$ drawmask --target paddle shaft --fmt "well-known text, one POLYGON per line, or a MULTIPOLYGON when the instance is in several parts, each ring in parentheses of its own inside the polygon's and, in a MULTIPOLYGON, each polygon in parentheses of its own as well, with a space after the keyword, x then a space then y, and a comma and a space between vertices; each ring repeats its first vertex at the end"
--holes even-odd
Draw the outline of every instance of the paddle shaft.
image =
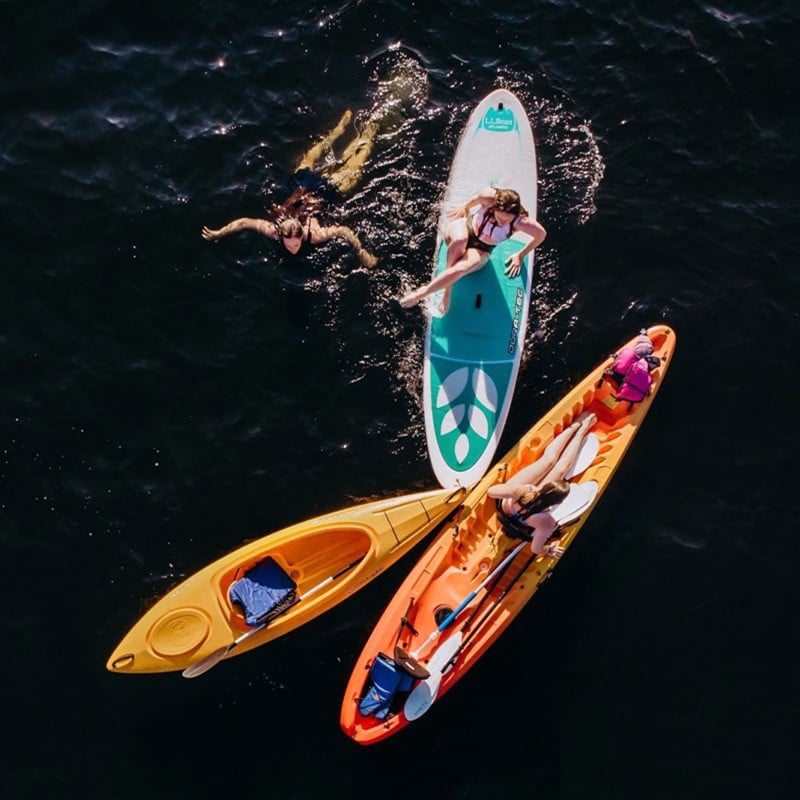
MULTIPOLYGON (((502 570, 498 571, 492 584, 460 628, 463 631, 468 630, 472 621, 478 614, 487 600, 510 566, 512 562, 508 561, 502 570)), ((534 554, 533 558, 537 557, 534 554)), ((529 559, 529 562, 534 559, 529 559)))
POLYGON ((501 571, 511 562, 527 543, 526 541, 522 541, 511 552, 459 605, 446 617, 420 646, 412 653, 412 657, 417 659, 424 648, 428 646, 437 636, 441 632, 451 625, 458 615, 474 598, 480 590, 484 587, 501 571))
MULTIPOLYGON (((442 673, 446 668, 453 661, 481 628, 495 609, 530 566, 537 557, 537 554, 532 554, 526 561, 511 581, 510 581, 485 612, 475 627, 470 630, 458 649, 442 667, 442 673)), ((462 628, 462 632, 467 629, 474 615, 473 613, 462 628)))

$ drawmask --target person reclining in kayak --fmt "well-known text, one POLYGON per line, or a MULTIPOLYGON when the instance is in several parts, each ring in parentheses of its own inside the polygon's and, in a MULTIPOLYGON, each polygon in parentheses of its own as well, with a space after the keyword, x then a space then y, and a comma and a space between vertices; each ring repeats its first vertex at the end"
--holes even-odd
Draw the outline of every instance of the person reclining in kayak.
POLYGON ((378 134, 395 129, 404 122, 406 109, 420 105, 427 95, 427 77, 421 65, 409 56, 401 53, 385 79, 380 81, 376 93, 376 101, 365 123, 345 148, 340 160, 328 158, 334 143, 343 136, 352 119, 352 111, 345 111, 336 126, 302 156, 295 168, 294 177, 296 188, 283 203, 273 205, 264 219, 244 217, 232 221, 217 230, 204 226, 201 234, 205 240, 213 240, 241 230, 252 230, 281 243, 290 254, 297 255, 306 244, 318 245, 336 238, 344 239, 353 247, 362 265, 372 268, 377 264, 377 258, 364 248, 356 233, 345 225, 322 225, 318 216, 327 206, 340 202, 355 189, 363 175, 364 168, 373 151, 378 134), (319 169, 318 164, 324 160, 328 162, 319 169))
POLYGON ((598 420, 592 412, 581 416, 553 440, 539 459, 521 470, 504 483, 497 484, 489 488, 488 495, 497 499, 497 514, 505 533, 514 538, 531 539, 531 549, 537 555, 543 553, 559 559, 565 552, 557 540, 547 542, 559 525, 548 509, 564 500, 570 491, 570 485, 566 478, 575 463, 586 433, 598 420))
POLYGON ((520 273, 524 257, 544 241, 546 234, 544 227, 536 220, 531 219, 521 203, 519 195, 515 190, 486 187, 463 205, 451 210, 448 214, 452 219, 444 233, 447 250, 446 268, 426 285, 408 293, 400 301, 401 307, 407 309, 417 305, 424 297, 444 289, 439 311, 443 314, 449 309, 451 287, 458 279, 478 270, 486 264, 494 247, 518 232, 529 235, 531 239, 521 250, 515 253, 506 261, 507 267, 505 271, 512 278, 520 273))

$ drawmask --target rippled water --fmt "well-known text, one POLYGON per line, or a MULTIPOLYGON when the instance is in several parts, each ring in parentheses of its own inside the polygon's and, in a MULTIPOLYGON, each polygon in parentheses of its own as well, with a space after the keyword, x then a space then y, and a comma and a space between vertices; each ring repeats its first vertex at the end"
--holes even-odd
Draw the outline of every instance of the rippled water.
POLYGON ((4 114, 0 118, 0 230, 4 414, 0 423, 0 537, 6 568, 6 718, 11 724, 1 772, 6 797, 210 797, 236 793, 281 798, 374 797, 506 798, 514 793, 549 798, 797 797, 790 759, 798 711, 792 660, 798 547, 789 466, 796 449, 798 258, 798 123, 793 86, 800 15, 794 4, 446 2, 432 7, 402 2, 120 4, 86 0, 76 5, 1 3, 4 114), (329 615, 194 682, 167 675, 124 678, 103 670, 108 652, 147 605, 178 581, 249 538, 355 501, 434 486, 426 456, 420 398, 424 319, 398 308, 396 298, 429 275, 440 196, 463 124, 477 101, 497 85, 512 89, 530 112, 539 156, 539 217, 550 233, 539 254, 526 351, 503 451, 573 383, 640 326, 664 320, 678 331, 678 353, 645 427, 608 492, 555 576, 480 666, 419 725, 372 749, 354 746, 337 729, 341 695, 355 657, 415 553, 329 615), (297 157, 349 107, 360 121, 381 95, 381 78, 402 58, 414 58, 424 79, 404 121, 381 136, 358 190, 335 211, 381 258, 375 271, 361 269, 349 249, 333 243, 300 260, 284 257, 265 239, 246 233, 209 245, 199 231, 239 216, 258 216, 287 189, 297 157))

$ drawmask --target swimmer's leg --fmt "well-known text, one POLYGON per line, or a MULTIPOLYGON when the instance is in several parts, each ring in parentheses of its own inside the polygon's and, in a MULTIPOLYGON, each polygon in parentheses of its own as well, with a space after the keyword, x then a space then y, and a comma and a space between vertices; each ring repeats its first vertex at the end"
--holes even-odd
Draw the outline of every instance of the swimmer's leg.
POLYGON ((329 131, 324 137, 317 142, 303 155, 295 167, 295 172, 304 169, 308 169, 313 170, 318 162, 325 156, 328 151, 332 149, 333 143, 343 135, 352 118, 352 111, 346 110, 335 127, 329 131))
POLYGON ((323 174, 335 187, 343 195, 350 193, 362 178, 364 166, 369 159, 374 149, 375 138, 380 128, 379 122, 373 121, 367 123, 357 137, 352 140, 345 150, 340 163, 330 170, 326 170, 323 174))

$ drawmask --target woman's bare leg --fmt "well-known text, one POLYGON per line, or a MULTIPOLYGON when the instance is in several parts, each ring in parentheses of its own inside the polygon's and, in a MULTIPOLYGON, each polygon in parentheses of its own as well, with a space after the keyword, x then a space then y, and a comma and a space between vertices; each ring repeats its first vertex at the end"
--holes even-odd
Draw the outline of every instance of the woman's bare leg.
POLYGON ((329 131, 325 136, 311 147, 300 159, 295 168, 296 172, 302 169, 314 169, 316 165, 332 147, 333 143, 343 135, 352 117, 352 112, 347 109, 343 114, 336 126, 329 131))
POLYGON ((346 195, 354 189, 361 179, 363 174, 363 168, 373 152, 376 136, 380 128, 378 121, 373 121, 366 124, 358 136, 352 140, 345 150, 342 156, 342 162, 329 171, 323 173, 342 195, 346 195))
POLYGON ((427 296, 443 289, 447 289, 461 278, 481 268, 487 261, 485 254, 481 254, 475 250, 468 250, 466 256, 453 267, 443 271, 428 284, 405 295, 400 301, 401 308, 410 308, 416 305, 427 296))
POLYGON ((525 484, 536 486, 540 485, 557 464, 561 455, 575 436, 580 424, 576 421, 569 426, 556 436, 537 460, 513 475, 502 486, 508 486, 525 484))
POLYGON ((572 468, 576 460, 583 443, 584 438, 589 429, 597 422, 597 418, 592 412, 579 418, 578 423, 578 427, 574 435, 569 442, 556 463, 549 473, 540 482, 549 482, 563 480, 572 468))
POLYGON ((488 254, 482 252, 475 249, 466 248, 467 238, 465 220, 461 220, 451 225, 445 233, 445 241, 448 247, 446 268, 426 285, 406 294, 400 301, 401 308, 410 308, 416 305, 427 296, 443 289, 445 293, 442 304, 444 313, 449 305, 449 289, 460 278, 482 267, 488 259, 488 254))
POLYGON ((582 415, 555 437, 536 461, 520 470, 503 483, 490 488, 488 494, 493 497, 504 497, 510 494, 508 489, 520 485, 540 486, 545 483, 563 478, 573 466, 582 445, 585 434, 597 421, 596 416, 592 413, 582 415))
MULTIPOLYGON (((452 223, 445 233, 445 240, 447 247, 446 270, 449 270, 464 261, 467 255, 468 229, 469 221, 465 219, 464 224, 452 223)), ((449 309, 453 282, 444 287, 439 309, 441 314, 446 314, 449 309)))

